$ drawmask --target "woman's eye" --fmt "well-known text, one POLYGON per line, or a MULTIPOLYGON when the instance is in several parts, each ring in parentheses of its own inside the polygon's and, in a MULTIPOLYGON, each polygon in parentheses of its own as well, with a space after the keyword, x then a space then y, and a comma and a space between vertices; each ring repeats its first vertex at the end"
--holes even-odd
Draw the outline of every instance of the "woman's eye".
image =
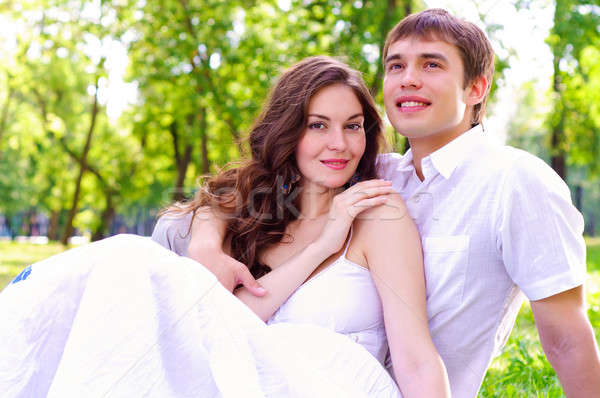
POLYGON ((348 125, 347 124, 347 128, 357 131, 362 129, 362 125, 359 123, 352 123, 348 125))
POLYGON ((311 129, 324 129, 326 127, 324 123, 320 122, 313 122, 315 123, 310 123, 308 127, 311 129))

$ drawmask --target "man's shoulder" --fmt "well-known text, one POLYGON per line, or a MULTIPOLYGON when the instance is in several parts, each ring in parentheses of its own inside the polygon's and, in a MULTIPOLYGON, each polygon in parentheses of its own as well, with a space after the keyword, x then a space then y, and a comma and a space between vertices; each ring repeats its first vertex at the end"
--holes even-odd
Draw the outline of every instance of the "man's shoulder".
POLYGON ((152 235, 152 239, 163 246, 175 252, 180 255, 186 255, 190 237, 190 226, 193 214, 191 213, 177 214, 163 214, 158 220, 152 235))
POLYGON ((474 149, 473 153, 465 167, 476 167, 481 171, 497 176, 506 174, 517 175, 524 174, 528 175, 535 174, 541 174, 543 175, 554 172, 545 161, 533 154, 524 150, 507 145, 485 145, 474 149))
POLYGON ((478 161, 469 165, 480 181, 486 181, 490 184, 497 185, 505 195, 511 196, 516 193, 520 196, 533 197, 540 195, 545 195, 549 192, 554 192, 566 197, 570 196, 569 189, 563 179, 541 158, 524 150, 507 145, 501 145, 478 154, 478 161))
POLYGON ((525 176, 547 178, 560 178, 548 164, 541 158, 527 151, 507 145, 504 145, 492 152, 491 155, 496 157, 496 162, 502 170, 508 173, 513 177, 525 176))

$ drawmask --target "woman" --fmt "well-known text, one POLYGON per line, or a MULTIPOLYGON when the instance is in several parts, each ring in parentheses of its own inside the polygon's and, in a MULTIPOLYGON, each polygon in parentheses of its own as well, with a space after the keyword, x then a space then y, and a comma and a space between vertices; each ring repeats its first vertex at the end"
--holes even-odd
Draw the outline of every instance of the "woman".
MULTIPOLYGON (((382 364, 389 346, 396 381, 405 397, 421 396, 436 397, 449 395, 445 369, 432 343, 427 326, 423 269, 419 236, 402 200, 393 193, 390 182, 376 179, 375 160, 381 135, 381 122, 371 98, 359 74, 346 65, 328 57, 313 57, 302 61, 283 73, 250 135, 252 159, 245 165, 225 171, 210 179, 192 201, 170 207, 159 221, 152 238, 180 253, 202 261, 202 248, 215 241, 230 255, 248 266, 252 274, 268 292, 258 297, 241 285, 233 293, 266 323, 298 338, 292 341, 302 347, 327 349, 323 342, 336 345, 326 335, 330 331, 349 336, 382 364), (299 325, 319 325, 320 332, 310 332, 299 325)), ((369 395, 394 396, 397 392, 392 381, 385 377, 383 367, 353 349, 345 365, 332 357, 333 374, 353 374, 358 366, 372 376, 370 380, 354 377, 352 385, 369 395)))

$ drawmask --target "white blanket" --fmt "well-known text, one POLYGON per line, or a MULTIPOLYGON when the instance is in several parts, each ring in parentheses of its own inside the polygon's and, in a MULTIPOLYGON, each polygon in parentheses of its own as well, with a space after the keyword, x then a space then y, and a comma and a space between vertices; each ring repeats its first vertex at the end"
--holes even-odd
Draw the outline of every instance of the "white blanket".
POLYGON ((220 285, 214 276, 197 262, 178 256, 146 238, 130 235, 121 235, 70 250, 33 265, 0 293, 0 397, 11 397, 327 397, 397 396, 388 375, 366 351, 346 337, 317 327, 293 325, 267 326, 246 307, 220 285))

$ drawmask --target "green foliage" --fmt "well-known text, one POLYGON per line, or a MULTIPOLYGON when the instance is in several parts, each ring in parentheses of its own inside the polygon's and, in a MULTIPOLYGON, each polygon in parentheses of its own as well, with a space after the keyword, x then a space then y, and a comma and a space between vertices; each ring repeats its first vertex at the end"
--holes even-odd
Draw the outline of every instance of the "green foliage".
MULTIPOLYGON (((307 55, 328 54, 342 58, 362 72, 383 113, 381 86, 383 75, 381 54, 386 34, 405 14, 425 8, 425 2, 405 0, 385 1, 291 0, 287 8, 282 1, 218 0, 104 1, 32 0, 3 4, 1 22, 19 24, 14 48, 8 38, 0 38, 4 49, 0 57, 0 213, 11 214, 36 209, 49 214, 63 214, 72 207, 84 213, 73 220, 79 229, 104 232, 110 223, 109 211, 133 218, 142 208, 154 212, 182 192, 188 197, 196 187, 198 177, 248 154, 246 137, 277 76, 290 65, 307 55), (114 53, 110 48, 123 48, 129 59, 125 79, 137 87, 138 99, 127 107, 118 120, 109 120, 106 107, 106 86, 113 80, 114 53), (91 126, 96 92, 100 100, 85 166, 81 162, 91 126), (83 168, 81 183, 75 181, 83 168)), ((582 6, 592 1, 561 0, 557 4, 557 23, 548 41, 560 63, 561 95, 546 110, 554 112, 544 132, 564 119, 567 139, 562 145, 572 164, 589 165, 592 173, 597 173, 600 119, 598 34, 591 27, 597 25, 597 14, 582 6)), ((523 100, 527 105, 515 121, 532 133, 536 128, 525 118, 546 100, 525 86, 523 100)), ((550 153, 538 134, 525 134, 515 140, 538 153, 550 153)), ((500 82, 513 54, 499 42, 507 56, 496 60, 496 82, 500 82)), ((386 133, 393 150, 403 150, 404 139, 390 128, 386 133)), ((504 27, 487 23, 481 12, 482 24, 492 38, 504 27)), ((497 85, 493 85, 490 99, 493 103, 497 85)), ((517 2, 516 7, 525 7, 528 2, 517 2)), ((533 118, 537 124, 545 115, 533 118)))
POLYGON ((588 167, 592 176, 599 176, 600 167, 595 160, 600 156, 600 109, 597 104, 600 76, 599 60, 600 34, 597 29, 600 24, 600 14, 597 10, 599 3, 595 0, 556 0, 555 7, 554 25, 547 40, 554 57, 553 108, 548 117, 548 124, 553 135, 549 141, 551 155, 565 157, 569 164, 588 167))

